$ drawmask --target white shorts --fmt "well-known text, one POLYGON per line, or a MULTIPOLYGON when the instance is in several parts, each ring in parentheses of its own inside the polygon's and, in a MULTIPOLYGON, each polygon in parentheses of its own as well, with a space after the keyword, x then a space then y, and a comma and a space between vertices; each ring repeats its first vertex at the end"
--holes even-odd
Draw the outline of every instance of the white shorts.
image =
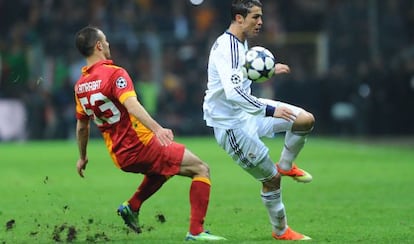
MULTIPOLYGON (((221 147, 230 155, 237 164, 259 181, 264 182, 269 180, 278 173, 274 162, 270 159, 268 147, 262 142, 261 137, 273 137, 277 133, 287 131, 291 129, 293 123, 280 118, 251 116, 244 124, 242 127, 232 129, 214 128, 214 132, 216 140, 221 147)), ((301 108, 289 104, 265 99, 260 99, 262 102, 276 107, 281 105, 289 107, 296 115, 303 111, 301 108)))
MULTIPOLYGON (((271 117, 255 117, 251 118, 257 121, 252 122, 257 124, 258 137, 273 137, 275 133, 285 132, 286 131, 290 131, 292 127, 293 123, 284 119, 271 117)), ((293 113, 297 116, 300 112, 304 111, 302 108, 289 104, 278 101, 268 100, 270 99, 264 99, 260 98, 259 100, 263 103, 271 105, 275 107, 282 106, 287 107, 292 110, 293 113)))

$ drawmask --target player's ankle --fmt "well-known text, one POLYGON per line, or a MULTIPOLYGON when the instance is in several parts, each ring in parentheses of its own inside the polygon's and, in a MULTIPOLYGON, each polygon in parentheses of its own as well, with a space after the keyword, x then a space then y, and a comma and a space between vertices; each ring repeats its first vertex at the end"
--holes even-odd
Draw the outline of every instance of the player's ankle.
POLYGON ((278 165, 279 168, 284 171, 289 171, 292 167, 292 163, 286 162, 279 162, 278 165))

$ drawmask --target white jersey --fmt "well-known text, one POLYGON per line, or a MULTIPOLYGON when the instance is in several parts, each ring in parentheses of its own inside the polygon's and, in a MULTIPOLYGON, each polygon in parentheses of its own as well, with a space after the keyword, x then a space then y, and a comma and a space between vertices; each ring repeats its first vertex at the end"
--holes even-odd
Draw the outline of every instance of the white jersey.
POLYGON ((208 69, 208 77, 207 90, 205 95, 203 104, 204 118, 208 126, 227 129, 240 128, 247 119, 252 115, 265 116, 266 110, 266 105, 260 101, 255 96, 251 95, 251 81, 242 73, 242 67, 245 62, 245 54, 248 48, 246 41, 243 43, 232 34, 227 31, 217 38, 211 49, 209 58, 208 69))

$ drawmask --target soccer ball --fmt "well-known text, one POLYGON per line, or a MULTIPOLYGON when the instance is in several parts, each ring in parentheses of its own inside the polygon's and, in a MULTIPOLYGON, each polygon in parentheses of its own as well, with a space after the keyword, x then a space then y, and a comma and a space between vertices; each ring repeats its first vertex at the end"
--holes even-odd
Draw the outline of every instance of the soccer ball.
POLYGON ((245 57, 245 63, 242 69, 245 76, 246 76, 251 80, 255 82, 259 82, 260 83, 266 81, 274 75, 275 69, 275 65, 276 61, 272 53, 267 49, 263 47, 259 46, 254 46, 247 51, 245 57))

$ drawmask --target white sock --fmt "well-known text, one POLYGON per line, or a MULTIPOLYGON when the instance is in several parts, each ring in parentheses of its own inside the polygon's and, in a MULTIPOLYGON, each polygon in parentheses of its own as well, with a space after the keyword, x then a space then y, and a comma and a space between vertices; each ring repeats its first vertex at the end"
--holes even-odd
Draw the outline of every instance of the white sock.
POLYGON ((287 131, 285 135, 285 141, 284 148, 283 148, 279 162, 279 167, 283 170, 289 170, 292 168, 292 164, 295 159, 303 147, 305 143, 307 138, 307 134, 299 135, 301 134, 296 134, 290 131, 287 131))
POLYGON ((284 233, 287 227, 287 220, 284 205, 282 201, 281 192, 280 188, 278 190, 270 192, 266 192, 266 193, 261 192, 261 195, 262 201, 268 211, 269 219, 272 226, 272 230, 276 235, 280 235, 284 233))

